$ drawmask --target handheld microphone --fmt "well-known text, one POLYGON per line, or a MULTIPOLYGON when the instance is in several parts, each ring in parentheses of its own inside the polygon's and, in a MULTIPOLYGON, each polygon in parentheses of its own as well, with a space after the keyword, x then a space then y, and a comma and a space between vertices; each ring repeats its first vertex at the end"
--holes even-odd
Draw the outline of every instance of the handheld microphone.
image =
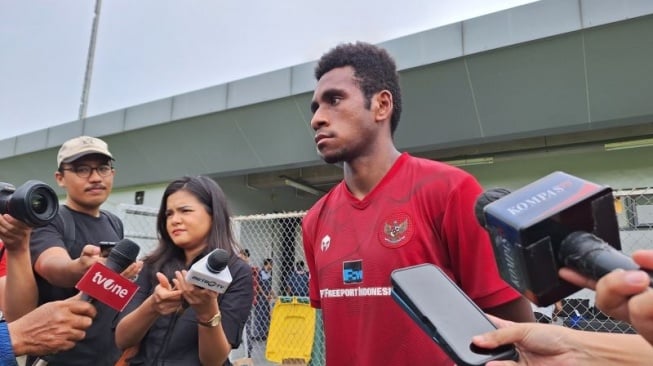
POLYGON ((191 266, 187 273, 186 280, 196 286, 204 288, 219 293, 224 293, 232 281, 232 277, 227 265, 230 257, 229 253, 223 249, 219 248, 214 250, 202 258, 197 262, 191 266))
POLYGON ((502 188, 492 188, 482 193, 476 200, 474 209, 475 211, 475 216, 480 225, 484 228, 486 228, 487 224, 484 211, 485 207, 489 204, 511 193, 508 189, 502 188))
MULTIPOLYGON (((592 234, 578 231, 570 234, 560 243, 559 257, 560 261, 566 266, 572 268, 589 277, 596 280, 616 269, 633 270, 642 270, 631 258, 618 251, 598 237, 592 234)), ((650 287, 653 287, 653 272, 645 270, 651 278, 650 287)))
POLYGON ((134 242, 126 238, 119 241, 113 248, 109 254, 106 261, 105 266, 117 273, 122 273, 128 267, 135 262, 141 248, 134 242))
POLYGON ((139 287, 119 274, 133 263, 134 263, 141 248, 136 243, 128 239, 123 239, 118 242, 110 253, 105 264, 97 262, 85 274, 76 285, 77 289, 83 292, 82 296, 82 300, 91 302, 98 300, 115 309, 121 311, 133 296, 139 287))
POLYGON ((587 260, 595 261, 596 249, 587 249, 588 235, 570 235, 578 231, 595 237, 613 250, 601 249, 600 262, 604 267, 606 253, 615 253, 627 259, 610 260, 606 263, 621 265, 632 260, 616 250, 621 249, 618 227, 611 188, 592 183, 562 172, 554 172, 514 192, 503 189, 489 190, 477 199, 475 210, 479 223, 489 232, 499 272, 502 278, 538 306, 549 305, 579 290, 579 288, 558 277, 558 270, 565 265, 591 277, 599 273, 606 273, 607 267, 598 272, 587 271, 587 260), (583 258, 579 262, 575 257, 583 258))

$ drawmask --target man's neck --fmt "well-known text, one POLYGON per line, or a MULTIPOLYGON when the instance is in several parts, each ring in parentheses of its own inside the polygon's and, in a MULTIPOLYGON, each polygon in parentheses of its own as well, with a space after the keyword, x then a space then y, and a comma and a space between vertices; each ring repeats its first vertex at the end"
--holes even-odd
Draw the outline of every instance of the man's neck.
POLYGON ((359 199, 363 199, 366 195, 370 193, 389 171, 397 160, 402 154, 393 147, 387 151, 376 154, 372 154, 360 157, 350 162, 345 162, 343 170, 345 183, 352 194, 359 199))
POLYGON ((66 206, 70 209, 74 211, 88 215, 94 217, 99 217, 100 215, 100 207, 87 207, 76 204, 76 203, 69 199, 67 199, 65 203, 66 206))

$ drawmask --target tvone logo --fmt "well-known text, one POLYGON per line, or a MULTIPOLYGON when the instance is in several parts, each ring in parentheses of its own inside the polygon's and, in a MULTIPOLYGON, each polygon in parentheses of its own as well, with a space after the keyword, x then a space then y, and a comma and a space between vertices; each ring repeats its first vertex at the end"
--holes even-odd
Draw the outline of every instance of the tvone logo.
POLYGON ((100 286, 105 290, 118 296, 121 298, 125 298, 128 294, 129 291, 118 284, 114 280, 104 276, 99 272, 95 272, 92 278, 92 282, 100 286))

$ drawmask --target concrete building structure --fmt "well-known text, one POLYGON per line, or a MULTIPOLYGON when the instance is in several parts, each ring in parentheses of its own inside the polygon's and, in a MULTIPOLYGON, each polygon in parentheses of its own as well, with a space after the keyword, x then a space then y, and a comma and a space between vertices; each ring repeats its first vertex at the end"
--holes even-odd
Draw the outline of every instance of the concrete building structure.
MULTIPOLYGON (((381 43, 398 61, 403 91, 404 110, 395 138, 397 146, 403 151, 456 164, 471 172, 486 186, 517 188, 553 171, 560 170, 597 182, 618 188, 653 187, 653 139, 653 107, 653 1, 544 0, 381 43), (637 149, 611 143, 636 140, 637 149)), ((157 206, 167 181, 183 175, 208 175, 216 179, 225 189, 235 214, 265 213, 308 209, 321 194, 297 188, 297 181, 324 192, 342 178, 339 167, 325 165, 316 154, 311 127, 309 105, 315 83, 313 73, 314 61, 279 70, 71 122, 0 141, 0 180, 18 185, 32 178, 54 185, 55 152, 63 141, 82 134, 105 138, 116 158, 117 171, 114 192, 107 206, 134 202, 135 191, 144 191, 143 205, 157 206)))

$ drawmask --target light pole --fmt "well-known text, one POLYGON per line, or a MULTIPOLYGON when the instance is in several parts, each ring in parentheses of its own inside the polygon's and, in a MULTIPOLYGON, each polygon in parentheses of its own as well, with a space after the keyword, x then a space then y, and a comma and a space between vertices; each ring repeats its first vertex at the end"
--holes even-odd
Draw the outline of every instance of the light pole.
POLYGON ((95 9, 95 13, 92 26, 91 35, 87 58, 86 67, 81 98, 78 119, 81 120, 86 117, 88 98, 92 76, 92 72, 93 66, 97 32, 98 28, 102 0, 96 0, 95 9))

